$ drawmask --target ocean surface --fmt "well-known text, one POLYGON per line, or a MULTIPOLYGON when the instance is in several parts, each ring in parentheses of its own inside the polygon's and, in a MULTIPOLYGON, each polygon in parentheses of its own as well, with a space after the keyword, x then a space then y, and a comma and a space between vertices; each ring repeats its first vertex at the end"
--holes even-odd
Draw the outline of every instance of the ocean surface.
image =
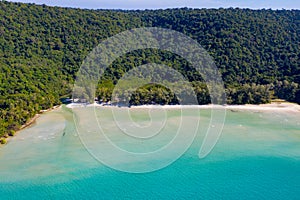
MULTIPOLYGON (((88 116, 78 119, 69 108, 63 108, 43 114, 34 125, 21 131, 4 146, 0 148, 0 199, 140 199, 289 199, 300 199, 300 112, 274 111, 250 111, 242 110, 238 111, 228 110, 222 134, 212 151, 204 158, 200 159, 198 155, 202 142, 209 127, 214 125, 210 123, 211 116, 210 109, 200 109, 200 115, 195 114, 194 110, 165 109, 162 115, 159 109, 150 111, 154 119, 149 118, 149 109, 132 109, 130 121, 117 110, 122 108, 95 108, 98 124, 87 122, 88 116), (150 167, 154 168, 167 159, 176 155, 169 152, 164 153, 149 160, 138 163, 125 156, 119 156, 105 146, 103 138, 94 134, 94 127, 100 127, 115 145, 129 152, 145 153, 154 151, 163 147, 177 135, 174 135, 181 125, 179 121, 183 119, 188 125, 183 126, 182 133, 188 134, 193 131, 195 122, 199 120, 199 128, 191 145, 181 156, 169 165, 148 173, 130 173, 116 169, 101 160, 102 154, 114 161, 114 165, 120 169, 135 170, 137 166, 141 169, 150 167), (140 129, 132 129, 134 133, 130 133, 132 121, 138 124, 140 129), (130 134, 140 134, 140 138, 132 138, 130 134)), ((187 141, 182 138, 182 146, 187 141)), ((180 149, 181 142, 176 145, 180 149)))

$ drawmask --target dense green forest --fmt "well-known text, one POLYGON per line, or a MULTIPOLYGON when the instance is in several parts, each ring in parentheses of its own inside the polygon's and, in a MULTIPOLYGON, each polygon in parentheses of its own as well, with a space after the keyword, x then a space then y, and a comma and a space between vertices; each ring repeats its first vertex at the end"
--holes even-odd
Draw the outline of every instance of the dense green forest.
MULTIPOLYGON (((71 95, 72 89, 76 74, 83 60, 94 47, 107 38, 123 31, 141 27, 160 27, 175 30, 185 34, 197 41, 206 49, 213 58, 222 75, 225 85, 228 104, 267 103, 273 98, 279 98, 294 102, 300 103, 300 38, 300 10, 256 10, 232 8, 228 9, 193 9, 185 8, 177 9, 134 11, 108 10, 88 10, 41 6, 32 4, 14 3, 0 1, 0 136, 13 135, 20 127, 41 110, 49 108, 60 103, 59 98, 71 95)), ((153 62, 172 67, 182 73, 193 85, 199 104, 206 104, 211 102, 206 86, 201 78, 185 60, 168 52, 163 52, 147 49, 130 53, 119 58, 109 67, 100 81, 96 94, 101 101, 109 101, 114 86, 124 73, 136 66, 153 62)), ((159 85, 146 85, 135 92, 129 102, 133 105, 149 103, 175 104, 179 101, 170 90, 159 85)))

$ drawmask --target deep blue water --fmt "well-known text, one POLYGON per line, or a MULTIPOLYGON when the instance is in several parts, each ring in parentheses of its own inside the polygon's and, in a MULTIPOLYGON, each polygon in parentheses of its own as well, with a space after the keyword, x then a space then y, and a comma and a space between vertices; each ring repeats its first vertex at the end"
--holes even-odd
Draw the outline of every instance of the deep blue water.
POLYGON ((299 173, 300 165, 299 161, 291 159, 263 157, 249 157, 210 163, 201 163, 196 159, 184 158, 163 170, 146 174, 131 174, 109 170, 99 170, 95 169, 86 171, 84 170, 67 174, 71 180, 60 183, 54 183, 50 176, 43 180, 23 181, 17 183, 9 184, 4 183, 0 184, 1 192, 1 199, 92 199, 96 198, 101 199, 299 199, 300 177, 299 173), (80 177, 83 173, 85 177, 80 177))

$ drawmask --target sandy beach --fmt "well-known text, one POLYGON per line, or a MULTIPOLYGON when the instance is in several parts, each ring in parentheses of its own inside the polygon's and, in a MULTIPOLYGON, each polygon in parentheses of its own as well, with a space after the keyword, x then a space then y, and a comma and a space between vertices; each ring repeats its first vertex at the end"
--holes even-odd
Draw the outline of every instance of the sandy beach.
MULTIPOLYGON (((19 133, 18 132, 34 124, 36 121, 41 115, 42 114, 53 110, 58 109, 62 106, 61 105, 57 105, 53 107, 46 110, 42 110, 38 112, 40 113, 37 114, 26 123, 20 127, 20 129, 16 131, 15 135, 19 133)), ((5 137, 0 137, 0 139, 3 138, 6 140, 6 144, 8 143, 13 136, 9 136, 5 137)), ((1 147, 1 143, 0 145, 1 147)))
POLYGON ((61 105, 56 105, 58 106, 55 106, 49 109, 45 110, 40 110, 38 114, 37 114, 26 123, 27 124, 22 125, 20 129, 18 130, 21 130, 31 125, 39 118, 41 114, 57 109, 61 107, 61 105))
MULTIPOLYGON (((150 105, 132 106, 129 108, 134 109, 156 108, 169 109, 191 108, 208 109, 212 109, 212 108, 216 109, 220 108, 221 109, 234 110, 232 111, 244 110, 265 111, 283 111, 296 112, 300 112, 300 105, 296 104, 297 103, 281 102, 274 102, 267 104, 251 105, 253 104, 239 105, 215 105, 211 104, 207 105, 150 105)), ((68 108, 85 107, 119 107, 117 106, 107 105, 97 104, 99 103, 90 104, 86 104, 72 103, 67 105, 68 108)))
POLYGON ((225 108, 230 110, 248 110, 265 111, 287 111, 296 112, 300 112, 300 105, 293 103, 285 102, 283 103, 274 103, 255 105, 226 105, 225 108))

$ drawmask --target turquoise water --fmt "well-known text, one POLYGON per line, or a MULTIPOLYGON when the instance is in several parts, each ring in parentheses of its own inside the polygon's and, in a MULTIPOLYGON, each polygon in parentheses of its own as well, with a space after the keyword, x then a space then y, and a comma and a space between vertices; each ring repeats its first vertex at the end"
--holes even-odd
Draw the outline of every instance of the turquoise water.
MULTIPOLYGON (((200 129, 191 147, 176 161, 169 166, 155 172, 136 174, 122 172, 109 168, 91 156, 82 143, 73 122, 72 113, 65 108, 41 115, 36 124, 22 131, 5 146, 0 148, 0 199, 125 199, 300 199, 300 113, 277 111, 254 112, 250 111, 227 112, 226 121, 223 132, 217 144, 211 153, 203 159, 199 159, 198 154, 210 117, 210 110, 200 110, 200 117, 200 129)), ((111 133, 110 138, 121 147, 129 150, 146 151, 163 146, 172 136, 167 134, 159 139, 140 144, 134 149, 131 142, 122 137, 117 137, 117 130, 109 120, 110 108, 101 108, 97 112, 104 129, 111 133), (146 148, 142 148, 143 144, 146 148)), ((175 127, 179 111, 173 109, 166 112, 170 119, 166 125, 171 129, 165 129, 166 133, 175 127)), ((143 110, 132 114, 133 119, 138 123, 147 124, 149 119, 143 110)), ((187 112, 185 117, 190 120, 199 118, 187 112)), ((128 164, 125 158, 119 158, 117 162, 128 164)), ((159 124, 160 120, 158 116, 154 123, 159 124)), ((163 160, 164 156, 155 161, 163 160)), ((154 163, 149 161, 149 165, 154 163)))

